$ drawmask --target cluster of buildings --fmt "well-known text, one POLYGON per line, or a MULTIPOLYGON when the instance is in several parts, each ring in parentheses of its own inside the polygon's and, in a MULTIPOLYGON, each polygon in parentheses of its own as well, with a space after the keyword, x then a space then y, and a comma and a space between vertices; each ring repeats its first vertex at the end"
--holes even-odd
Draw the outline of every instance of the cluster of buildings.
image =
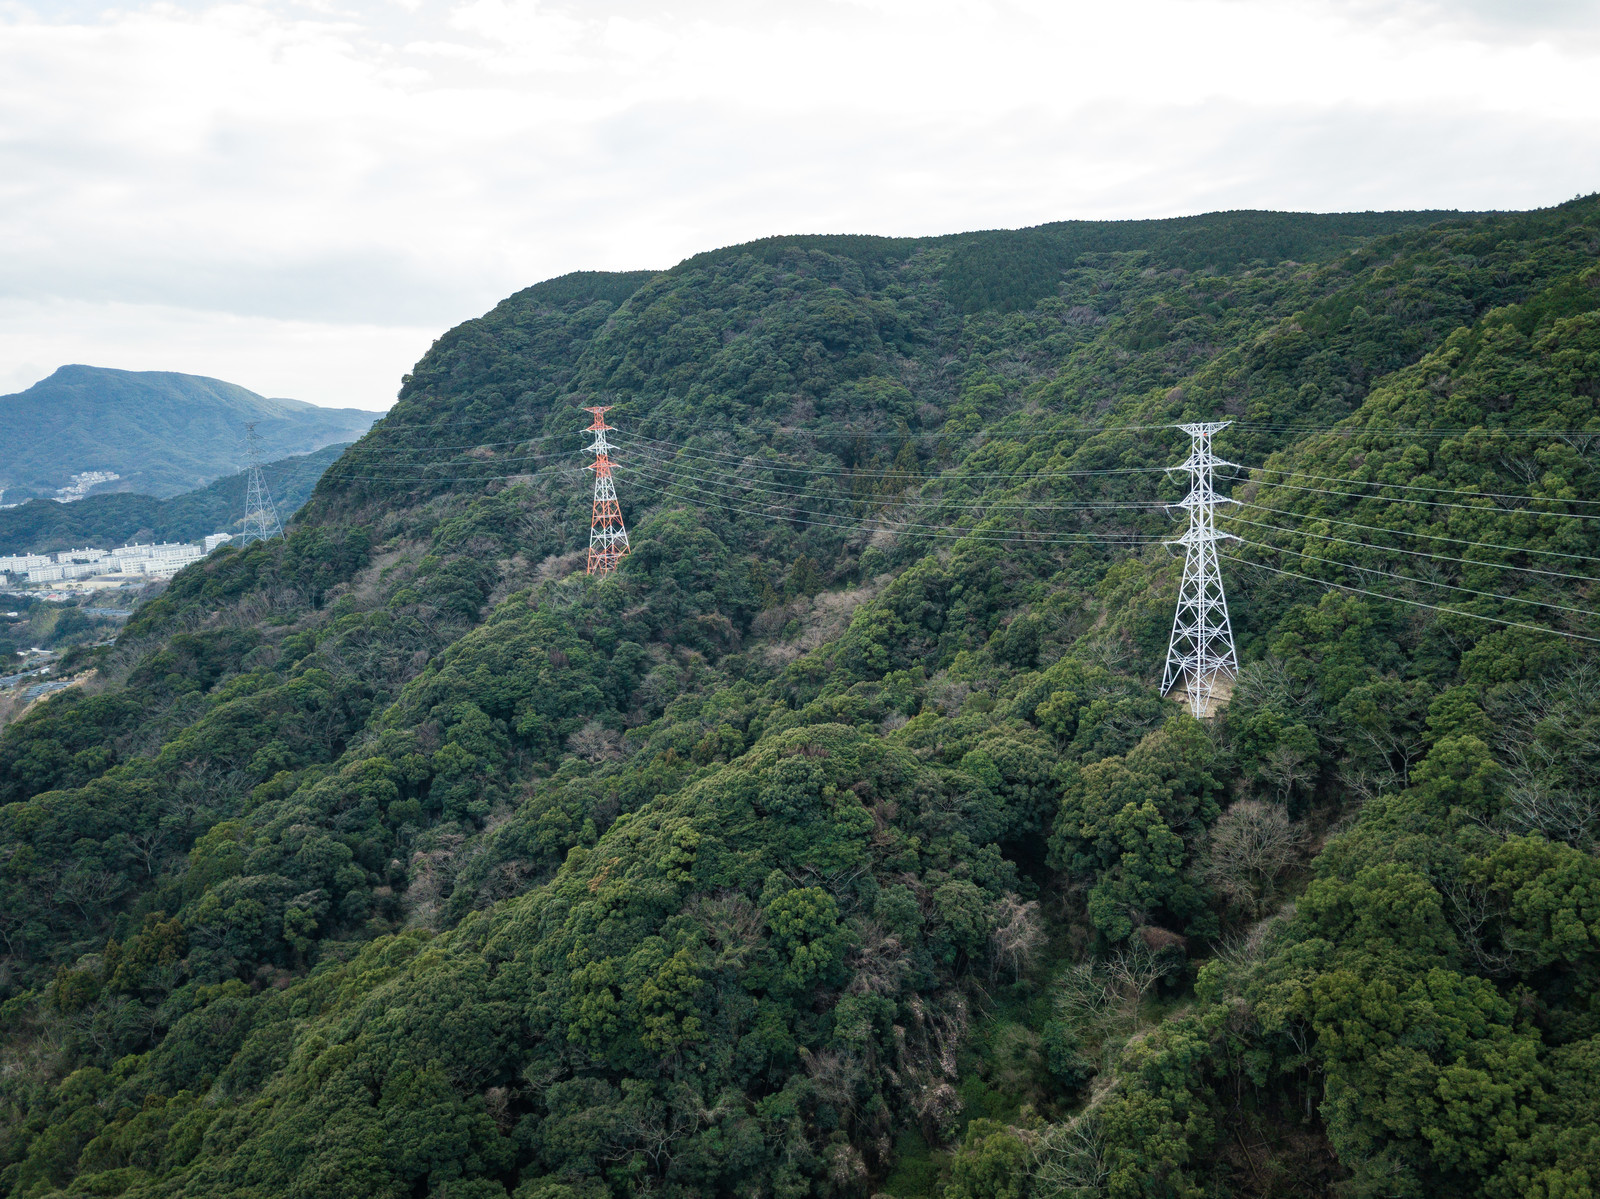
POLYGON ((188 542, 126 545, 109 550, 94 548, 73 549, 49 554, 29 554, 0 557, 0 571, 21 582, 42 584, 105 576, 145 576, 153 578, 169 578, 187 565, 203 558, 219 545, 231 540, 231 534, 217 533, 204 538, 202 543, 188 542))

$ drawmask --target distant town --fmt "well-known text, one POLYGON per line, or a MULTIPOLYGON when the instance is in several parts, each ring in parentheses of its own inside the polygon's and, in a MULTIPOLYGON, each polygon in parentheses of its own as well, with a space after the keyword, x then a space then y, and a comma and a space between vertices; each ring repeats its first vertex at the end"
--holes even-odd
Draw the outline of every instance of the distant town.
POLYGON ((111 549, 88 547, 45 554, 23 554, 0 558, 0 574, 8 575, 13 584, 45 585, 75 583, 82 588, 116 587, 129 583, 170 577, 187 565, 203 558, 219 546, 234 539, 229 533, 214 533, 197 542, 169 542, 125 545, 111 549))

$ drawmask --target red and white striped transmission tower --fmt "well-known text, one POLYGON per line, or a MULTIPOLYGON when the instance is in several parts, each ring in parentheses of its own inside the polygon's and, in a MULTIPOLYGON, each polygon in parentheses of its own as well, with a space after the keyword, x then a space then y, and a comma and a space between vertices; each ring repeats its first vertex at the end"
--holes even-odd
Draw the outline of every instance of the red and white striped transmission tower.
POLYGON ((587 468, 595 472, 591 532, 587 570, 590 575, 605 575, 615 570, 621 558, 629 549, 629 542, 616 494, 609 455, 612 448, 605 435, 614 428, 606 424, 603 415, 611 406, 598 406, 583 409, 593 414, 595 422, 585 430, 594 434, 595 440, 587 450, 596 455, 596 461, 587 468))

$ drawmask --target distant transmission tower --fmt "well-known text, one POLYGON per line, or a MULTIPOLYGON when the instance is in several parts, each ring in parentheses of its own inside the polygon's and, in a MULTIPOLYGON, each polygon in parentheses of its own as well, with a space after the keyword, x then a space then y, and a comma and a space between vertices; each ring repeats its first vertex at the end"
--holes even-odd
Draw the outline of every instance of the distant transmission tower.
POLYGON ((1165 696, 1181 680, 1187 693, 1190 710, 1197 718, 1209 715, 1218 677, 1235 678, 1238 666, 1215 542, 1233 535, 1215 530, 1215 504, 1237 502, 1215 494, 1213 471, 1217 465, 1234 466, 1214 456, 1211 437, 1232 422, 1214 422, 1177 425, 1192 438, 1188 459, 1175 469, 1189 473, 1192 489, 1178 506, 1188 509, 1188 527, 1182 536, 1168 545, 1184 545, 1186 554, 1161 691, 1165 696))
POLYGON ((587 451, 596 454, 596 461, 587 468, 595 471, 591 532, 587 569, 589 574, 605 575, 615 570, 621 558, 629 549, 629 541, 617 498, 609 455, 611 448, 605 434, 614 428, 605 423, 603 414, 610 409, 608 405, 583 409, 593 414, 595 422, 585 430, 594 434, 595 440, 587 451))
POLYGON ((255 422, 246 423, 248 452, 250 462, 247 485, 246 508, 244 522, 244 535, 247 540, 266 540, 283 535, 281 524, 264 476, 260 460, 259 437, 255 430, 255 422))

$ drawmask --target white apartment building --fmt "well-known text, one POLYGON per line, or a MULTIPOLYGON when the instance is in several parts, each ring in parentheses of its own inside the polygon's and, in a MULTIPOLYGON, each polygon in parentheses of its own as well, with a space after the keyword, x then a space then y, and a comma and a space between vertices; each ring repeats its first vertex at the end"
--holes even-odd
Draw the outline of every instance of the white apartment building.
POLYGON ((100 561, 108 556, 108 551, 96 548, 86 548, 80 549, 74 549, 58 552, 51 556, 56 563, 66 564, 71 563, 75 564, 94 563, 100 561))
MULTIPOLYGON (((136 574, 159 578, 171 576, 187 565, 204 557, 209 550, 193 543, 164 543, 155 544, 135 544, 118 547, 109 551, 95 548, 74 549, 49 555, 22 555, 0 558, 0 571, 24 576, 28 582, 45 583, 112 574, 136 574)), ((226 534, 212 536, 227 538, 226 534)))
POLYGON ((91 564, 70 563, 54 564, 32 568, 25 573, 28 582, 54 582, 89 577, 107 572, 103 566, 91 564))
POLYGON ((36 567, 48 566, 53 561, 49 555, 35 554, 25 554, 6 557, 0 557, 0 572, 19 574, 24 573, 36 567))

